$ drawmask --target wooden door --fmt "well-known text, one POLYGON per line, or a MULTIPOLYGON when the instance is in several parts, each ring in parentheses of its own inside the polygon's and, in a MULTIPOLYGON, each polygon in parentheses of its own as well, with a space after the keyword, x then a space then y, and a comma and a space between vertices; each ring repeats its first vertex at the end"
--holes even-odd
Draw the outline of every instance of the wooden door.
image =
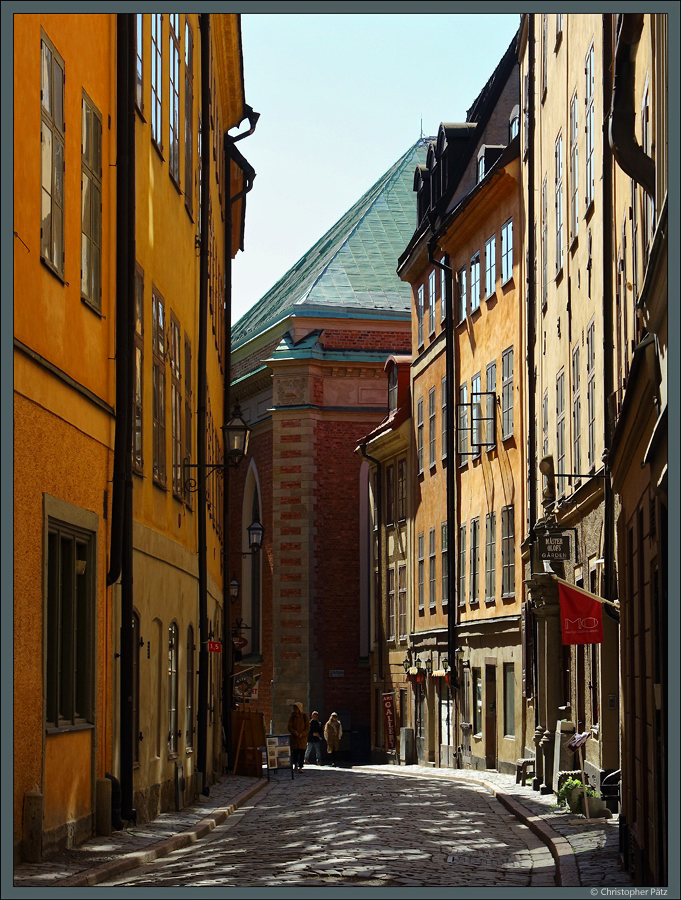
POLYGON ((497 723, 496 700, 497 695, 496 688, 496 666, 487 664, 485 668, 485 746, 486 768, 495 769, 497 765, 497 723))

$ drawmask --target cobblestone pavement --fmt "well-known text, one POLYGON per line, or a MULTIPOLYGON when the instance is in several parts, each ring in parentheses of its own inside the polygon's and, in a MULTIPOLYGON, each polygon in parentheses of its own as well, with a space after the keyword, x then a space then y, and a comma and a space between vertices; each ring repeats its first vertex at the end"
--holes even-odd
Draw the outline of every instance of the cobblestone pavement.
POLYGON ((102 886, 167 887, 284 887, 343 886, 402 887, 554 887, 555 865, 550 851, 542 841, 479 784, 440 778, 401 778, 382 770, 337 769, 309 766, 293 781, 281 775, 202 841, 122 877, 102 882, 102 886))
POLYGON ((270 781, 230 775, 211 787, 210 794, 182 811, 162 814, 151 823, 90 840, 40 864, 22 864, 14 869, 15 887, 71 887, 100 884, 230 884, 369 885, 380 886, 437 885, 578 886, 604 888, 631 887, 632 881, 619 867, 617 818, 590 823, 555 808, 555 798, 515 784, 515 778, 492 771, 451 770, 420 766, 367 766, 338 770, 309 766, 292 782, 289 773, 280 773, 270 781), (261 862, 254 862, 254 848, 265 847, 261 862), (151 881, 146 864, 158 859, 151 881), (309 810, 320 810, 310 830, 309 810))

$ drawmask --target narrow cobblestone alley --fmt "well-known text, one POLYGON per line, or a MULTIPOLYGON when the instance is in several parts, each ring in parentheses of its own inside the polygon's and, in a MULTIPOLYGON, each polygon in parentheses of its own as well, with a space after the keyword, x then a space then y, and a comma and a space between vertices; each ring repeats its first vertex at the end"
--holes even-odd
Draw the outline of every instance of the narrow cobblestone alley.
POLYGON ((346 885, 395 887, 416 886, 554 886, 554 863, 548 848, 481 786, 427 778, 405 779, 390 775, 309 766, 293 781, 282 771, 266 788, 203 839, 182 850, 102 885, 137 886, 210 886, 225 885, 245 887, 346 885))

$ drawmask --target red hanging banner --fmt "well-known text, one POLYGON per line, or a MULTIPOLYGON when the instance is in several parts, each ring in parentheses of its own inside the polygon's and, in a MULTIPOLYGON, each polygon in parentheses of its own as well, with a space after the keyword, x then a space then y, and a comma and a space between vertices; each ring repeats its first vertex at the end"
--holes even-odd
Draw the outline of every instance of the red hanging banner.
POLYGON ((594 595, 560 580, 557 581, 562 641, 563 645, 594 644, 603 642, 602 612, 602 600, 594 595))
POLYGON ((395 719, 394 698, 392 693, 382 693, 382 701, 384 717, 385 749, 389 751, 394 751, 396 747, 396 732, 395 719))

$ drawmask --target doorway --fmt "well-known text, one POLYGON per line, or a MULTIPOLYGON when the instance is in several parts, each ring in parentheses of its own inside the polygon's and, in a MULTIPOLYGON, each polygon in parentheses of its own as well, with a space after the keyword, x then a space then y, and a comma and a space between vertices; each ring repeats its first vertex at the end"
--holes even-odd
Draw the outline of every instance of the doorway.
POLYGON ((497 769, 497 723, 496 700, 496 665, 486 664, 485 669, 485 763, 487 769, 497 769))

